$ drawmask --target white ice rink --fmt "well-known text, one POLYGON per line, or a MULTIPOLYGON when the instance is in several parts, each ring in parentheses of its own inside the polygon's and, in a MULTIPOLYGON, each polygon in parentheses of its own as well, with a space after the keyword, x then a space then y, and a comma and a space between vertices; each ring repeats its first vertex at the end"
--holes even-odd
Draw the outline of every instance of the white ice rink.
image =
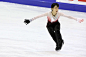
POLYGON ((69 19, 65 17, 61 17, 60 16, 59 21, 61 24, 61 33, 65 43, 64 44, 61 51, 56 52, 55 49, 55 44, 48 32, 46 27, 47 21, 47 17, 37 18, 39 19, 35 20, 29 24, 27 25, 26 26, 23 22, 25 18, 32 18, 43 13, 47 12, 51 10, 50 8, 45 8, 32 6, 16 4, 8 3, 4 2, 0 2, 0 57, 86 57, 86 13, 80 12, 71 11, 63 10, 59 10, 59 11, 77 18, 83 18, 85 22, 79 23, 72 19, 69 19))

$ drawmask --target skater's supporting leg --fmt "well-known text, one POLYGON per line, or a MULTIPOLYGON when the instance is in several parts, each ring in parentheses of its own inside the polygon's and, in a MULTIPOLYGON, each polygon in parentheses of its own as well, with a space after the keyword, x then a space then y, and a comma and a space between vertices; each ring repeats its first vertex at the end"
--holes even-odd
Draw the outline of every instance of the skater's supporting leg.
POLYGON ((57 29, 57 27, 55 27, 55 34, 57 42, 57 48, 56 46, 57 50, 58 50, 62 48, 62 45, 64 42, 61 35, 60 30, 57 29))
POLYGON ((56 50, 58 50, 62 48, 62 45, 64 42, 61 35, 60 30, 60 26, 59 28, 57 24, 54 29, 55 29, 55 34, 57 42, 57 45, 56 50))

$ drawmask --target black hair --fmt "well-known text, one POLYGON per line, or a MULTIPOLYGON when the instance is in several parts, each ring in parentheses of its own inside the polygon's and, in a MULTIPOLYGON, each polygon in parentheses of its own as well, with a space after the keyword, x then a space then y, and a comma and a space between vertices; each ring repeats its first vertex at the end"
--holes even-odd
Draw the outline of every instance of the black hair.
POLYGON ((51 8, 55 8, 53 7, 55 6, 59 7, 59 4, 57 3, 53 3, 51 6, 51 8))

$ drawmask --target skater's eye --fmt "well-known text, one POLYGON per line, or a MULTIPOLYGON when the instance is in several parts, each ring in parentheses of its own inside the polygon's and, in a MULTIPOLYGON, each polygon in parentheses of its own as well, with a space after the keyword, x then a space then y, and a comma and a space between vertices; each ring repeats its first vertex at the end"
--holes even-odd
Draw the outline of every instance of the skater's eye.
POLYGON ((58 7, 55 7, 55 9, 58 9, 58 7))

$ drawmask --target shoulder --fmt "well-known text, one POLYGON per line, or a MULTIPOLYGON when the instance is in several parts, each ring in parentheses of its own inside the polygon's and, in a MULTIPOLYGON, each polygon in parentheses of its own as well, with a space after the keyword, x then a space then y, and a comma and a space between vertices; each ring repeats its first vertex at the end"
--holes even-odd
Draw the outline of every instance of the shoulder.
POLYGON ((43 14, 48 16, 50 13, 51 12, 46 12, 43 14))
POLYGON ((50 16, 51 15, 51 11, 47 12, 46 11, 47 16, 50 16))
POLYGON ((50 14, 51 14, 51 11, 45 13, 50 14))
POLYGON ((64 14, 61 12, 56 12, 59 14, 64 14))
POLYGON ((61 16, 65 14, 61 12, 57 12, 59 16, 60 15, 61 16))

